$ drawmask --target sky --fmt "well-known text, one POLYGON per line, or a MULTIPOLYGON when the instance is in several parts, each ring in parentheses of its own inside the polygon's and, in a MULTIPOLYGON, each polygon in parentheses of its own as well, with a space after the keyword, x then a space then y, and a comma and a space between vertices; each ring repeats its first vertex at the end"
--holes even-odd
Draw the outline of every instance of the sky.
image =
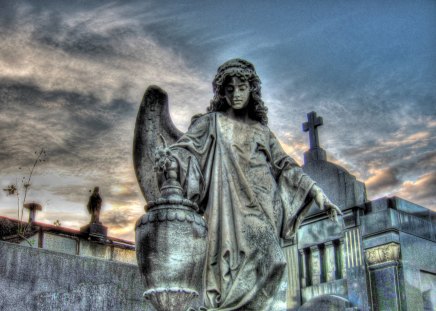
MULTIPOLYGON (((205 112, 212 95, 211 82, 219 65, 232 58, 244 58, 253 63, 262 82, 262 96, 269 109, 269 126, 290 156, 303 165, 303 154, 308 148, 308 135, 300 130, 308 112, 315 111, 325 119, 320 129, 320 142, 330 161, 342 166, 366 184, 369 199, 396 196, 436 210, 436 1, 311 1, 153 1, 24 1, 0 0, 0 185, 3 189, 16 182, 23 200, 22 178, 28 176, 39 151, 44 148, 47 156, 35 166, 26 200, 39 202, 43 207, 36 220, 52 224, 58 219, 63 226, 78 229, 89 222, 86 204, 93 186, 99 186, 103 201, 102 222, 109 227, 109 236, 134 240, 134 222, 142 215, 145 202, 136 180, 132 160, 132 146, 136 116, 142 96, 149 85, 158 85, 168 93, 172 119, 180 130, 186 131, 192 115, 205 112)), ((17 217, 17 197, 0 190, 0 216, 17 217)))

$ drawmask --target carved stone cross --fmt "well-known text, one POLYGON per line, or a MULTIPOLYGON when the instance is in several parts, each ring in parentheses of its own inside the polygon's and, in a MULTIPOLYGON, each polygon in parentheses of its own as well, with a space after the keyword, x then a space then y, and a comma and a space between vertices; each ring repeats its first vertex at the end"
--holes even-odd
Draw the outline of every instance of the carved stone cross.
POLYGON ((315 114, 317 113, 313 111, 307 114, 308 120, 308 122, 303 123, 303 131, 305 132, 309 132, 310 148, 311 149, 321 148, 320 147, 318 134, 317 127, 323 125, 323 121, 322 117, 319 117, 315 114))

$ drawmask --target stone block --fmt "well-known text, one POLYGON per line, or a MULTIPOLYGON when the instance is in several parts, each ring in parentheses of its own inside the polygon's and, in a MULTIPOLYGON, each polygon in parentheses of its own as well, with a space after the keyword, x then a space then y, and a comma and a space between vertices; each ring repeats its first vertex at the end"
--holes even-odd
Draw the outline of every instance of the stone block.
POLYGON ((107 245, 96 243, 98 242, 82 240, 80 241, 79 252, 80 256, 93 257, 108 260, 112 259, 111 258, 111 247, 107 245))
POLYGON ((341 238, 343 235, 342 228, 338 224, 333 222, 329 219, 325 219, 320 221, 306 224, 302 225, 297 232, 298 240, 298 249, 309 247, 313 245, 321 244, 332 240, 341 238))
POLYGON ((78 254, 77 249, 78 251, 78 240, 54 234, 47 233, 43 233, 43 243, 42 248, 55 251, 73 255, 77 255, 78 254))
MULTIPOLYGON (((327 161, 319 160, 315 161, 308 161, 303 167, 304 172, 310 176, 324 191, 332 202, 339 206, 342 209, 362 204, 366 202, 366 191, 365 186, 362 182, 355 180, 357 179, 343 168, 327 161)), ((310 210, 307 216, 318 214, 321 214, 317 206, 313 205, 310 210)))
POLYGON ((370 267, 370 277, 372 290, 373 306, 375 310, 400 310, 401 303, 400 298, 400 292, 398 275, 399 273, 397 264, 393 262, 394 263, 383 264, 373 268, 370 267))

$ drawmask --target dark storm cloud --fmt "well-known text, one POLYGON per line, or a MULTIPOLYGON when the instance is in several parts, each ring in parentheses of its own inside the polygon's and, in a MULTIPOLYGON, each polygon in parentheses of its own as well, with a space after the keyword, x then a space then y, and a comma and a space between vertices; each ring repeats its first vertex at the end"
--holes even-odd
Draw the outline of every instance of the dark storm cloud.
POLYGON ((412 169, 422 173, 430 170, 436 168, 436 151, 430 151, 421 153, 413 155, 414 154, 409 154, 409 156, 404 156, 401 158, 391 161, 393 167, 397 169, 399 174, 405 174, 412 169))
MULTIPOLYGON (((53 48, 60 49, 70 54, 78 56, 83 56, 95 58, 104 57, 110 57, 121 56, 117 51, 112 44, 114 43, 112 38, 117 35, 124 34, 120 31, 104 35, 93 33, 87 33, 87 28, 83 26, 79 26, 69 31, 65 34, 61 34, 58 38, 54 33, 41 32, 38 28, 33 37, 36 41, 42 44, 53 48)), ((56 25, 49 25, 48 29, 56 29, 56 25)))
MULTIPOLYGON (((20 82, 3 79, 0 82, 0 113, 9 118, 0 124, 0 139, 4 146, 14 148, 6 155, 2 155, 2 170, 12 167, 12 162, 27 165, 23 162, 26 154, 22 149, 26 150, 44 147, 49 153, 51 163, 64 166, 73 165, 83 161, 86 166, 98 166, 99 159, 93 152, 99 153, 104 151, 105 143, 100 141, 116 127, 117 122, 125 118, 134 116, 133 104, 122 99, 116 98, 106 103, 92 94, 83 94, 66 91, 44 91, 34 84, 25 84, 20 82), (77 159, 72 161, 64 157, 70 157, 74 153, 77 159)), ((33 160, 27 157, 27 164, 33 160)))
MULTIPOLYGON (((86 23, 81 23, 71 26, 67 25, 59 11, 49 11, 39 15, 34 7, 28 14, 35 17, 31 33, 32 40, 45 46, 55 49, 60 49, 70 54, 81 56, 96 57, 108 57, 117 55, 116 50, 113 46, 113 34, 104 34, 93 32, 86 23)), ((9 27, 16 27, 13 22, 9 27)))
MULTIPOLYGON (((117 17, 107 13, 107 9, 116 10, 121 10, 120 15, 123 11, 123 6, 114 4, 113 6, 102 5, 89 12, 89 16, 83 16, 81 21, 69 24, 64 21, 65 16, 61 16, 58 12, 49 12, 43 15, 34 26, 32 33, 32 39, 36 42, 47 47, 61 50, 72 56, 89 58, 102 61, 118 61, 123 58, 134 59, 135 54, 129 54, 129 49, 123 48, 127 40, 135 38, 141 30, 134 27, 136 15, 125 17, 133 19, 131 24, 122 22, 107 29, 103 26, 105 22, 109 24, 116 21, 110 20, 111 18, 116 19, 117 17), (98 16, 98 9, 103 9, 102 15, 98 16)), ((140 5, 140 9, 145 5, 140 5)))
POLYGON ((370 191, 374 191, 381 192, 385 190, 386 190, 386 188, 397 186, 401 184, 401 180, 397 177, 398 173, 396 169, 390 167, 384 170, 383 170, 372 178, 368 179, 366 182, 367 189, 370 191))
MULTIPOLYGON (((136 58, 133 49, 128 40, 137 39, 137 35, 145 37, 150 36, 154 39, 159 40, 168 44, 175 43, 176 35, 166 40, 165 32, 184 34, 183 27, 177 27, 174 22, 181 19, 183 6, 175 4, 163 9, 158 3, 139 1, 115 1, 108 3, 104 1, 92 1, 78 4, 73 2, 53 1, 42 1, 38 2, 24 1, 16 4, 8 3, 4 5, 4 10, 0 12, 2 19, 2 27, 0 33, 14 35, 24 24, 26 33, 33 42, 47 48, 64 51, 71 56, 87 57, 104 61, 106 57, 113 61, 112 57, 121 58, 136 58)), ((141 57, 147 57, 147 50, 143 50, 141 57)), ((180 49, 177 53, 181 53, 180 49)))
POLYGON ((434 185, 436 173, 436 153, 434 150, 421 153, 419 149, 414 153, 402 150, 404 154, 397 157, 393 156, 392 153, 378 153, 379 156, 374 156, 372 162, 366 164, 364 156, 361 160, 355 161, 358 163, 365 163, 365 168, 368 168, 366 183, 368 194, 370 198, 377 198, 383 196, 398 196, 434 210, 436 206, 436 201, 434 193, 435 185, 434 185))

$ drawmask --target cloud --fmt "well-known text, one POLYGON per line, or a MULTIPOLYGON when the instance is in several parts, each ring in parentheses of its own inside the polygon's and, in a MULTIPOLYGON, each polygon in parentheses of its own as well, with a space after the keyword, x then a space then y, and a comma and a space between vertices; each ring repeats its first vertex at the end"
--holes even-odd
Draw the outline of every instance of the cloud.
POLYGON ((133 219, 131 213, 130 214, 128 209, 127 212, 125 209, 121 210, 122 209, 119 209, 115 210, 111 210, 107 211, 103 214, 102 215, 102 221, 106 224, 110 226, 112 228, 123 228, 127 226, 131 226, 133 222, 134 224, 135 219, 133 219))
POLYGON ((436 172, 430 172, 430 173, 420 176, 417 180, 413 181, 404 181, 396 195, 403 198, 409 198, 413 197, 413 202, 417 203, 436 211, 436 201, 434 193, 434 189, 436 189, 436 172))
POLYGON ((134 11, 133 7, 116 6, 112 5, 87 11, 71 12, 53 12, 48 9, 41 12, 30 8, 17 10, 16 22, 10 24, 7 31, 0 32, 0 36, 3 43, 1 49, 2 55, 10 55, 10 58, 3 56, 0 60, 1 75, 10 79, 32 82, 43 90, 58 90, 83 94, 90 94, 105 102, 117 97, 130 101, 138 101, 147 84, 159 84, 180 90, 185 88, 202 89, 205 84, 198 78, 198 74, 185 65, 184 60, 171 50, 161 47, 153 37, 142 31, 137 18, 128 15, 128 11, 134 11), (54 19, 48 18, 54 14, 58 17, 54 19))
POLYGON ((383 196, 391 196, 395 195, 433 209, 435 208, 435 196, 433 192, 434 186, 434 179, 436 172, 436 152, 426 152, 422 154, 408 156, 390 163, 387 161, 382 161, 378 163, 372 163, 369 170, 371 175, 365 181, 370 199, 374 199, 383 196), (384 167, 386 168, 378 169, 376 167, 384 167))
POLYGON ((147 84, 159 84, 170 93, 171 109, 182 111, 174 116, 175 121, 185 130, 192 114, 204 110, 200 103, 208 101, 198 99, 207 97, 208 83, 204 83, 196 72, 189 68, 177 54, 158 45, 152 38, 136 28, 138 22, 128 14, 135 9, 131 7, 109 5, 89 11, 69 12, 57 12, 46 10, 37 10, 29 6, 15 10, 15 19, 0 34, 2 41, 0 64, 0 93, 2 126, 1 137, 6 147, 0 155, 3 168, 10 168, 12 159, 23 166, 31 160, 22 158, 41 146, 49 148, 52 166, 82 167, 84 171, 110 170, 119 161, 127 161, 126 150, 130 150, 136 111, 147 84), (109 155, 113 161, 102 161, 109 155), (57 18, 49 18, 55 14, 57 18))
POLYGON ((371 177, 367 179, 365 183, 369 191, 375 191, 380 192, 386 189, 391 187, 396 186, 400 183, 400 181, 397 176, 398 172, 395 168, 388 168, 384 169, 374 170, 371 177))
POLYGON ((304 152, 308 150, 307 144, 303 143, 300 138, 299 140, 296 136, 296 135, 290 132, 277 132, 279 133, 275 133, 280 137, 279 141, 284 151, 289 155, 301 165, 303 165, 304 164, 302 159, 303 157, 304 152))
POLYGON ((132 204, 132 206, 121 206, 113 205, 108 208, 110 209, 103 210, 101 217, 103 224, 109 227, 111 235, 120 237, 131 240, 134 240, 134 232, 135 228, 134 226, 137 220, 144 212, 143 208, 138 208, 141 206, 137 204, 132 204))
MULTIPOLYGON (((143 32, 136 19, 131 19, 129 15, 135 8, 110 5, 87 10, 57 12, 47 8, 17 5, 11 12, 12 16, 0 31, 0 122, 0 139, 2 143, 0 154, 1 182, 6 185, 25 174, 34 161, 33 153, 43 146, 47 151, 48 161, 37 168, 38 173, 33 177, 28 199, 42 201, 45 209, 39 216, 50 223, 57 219, 77 229, 86 223, 88 216, 84 207, 89 195, 87 191, 96 185, 101 186, 104 202, 109 208, 108 222, 122 235, 131 235, 132 230, 128 231, 120 226, 111 215, 120 215, 113 208, 135 215, 143 212, 144 202, 134 175, 131 154, 136 112, 146 85, 158 84, 170 93, 171 110, 184 111, 174 116, 175 122, 187 127, 191 114, 205 110, 200 107, 209 85, 200 78, 200 74, 189 68, 176 53, 159 45, 152 37, 143 32)), ((14 200, 1 196, 0 201, 2 205, 15 205, 14 200)), ((13 208, 4 212, 13 217, 16 213, 13 208)))

